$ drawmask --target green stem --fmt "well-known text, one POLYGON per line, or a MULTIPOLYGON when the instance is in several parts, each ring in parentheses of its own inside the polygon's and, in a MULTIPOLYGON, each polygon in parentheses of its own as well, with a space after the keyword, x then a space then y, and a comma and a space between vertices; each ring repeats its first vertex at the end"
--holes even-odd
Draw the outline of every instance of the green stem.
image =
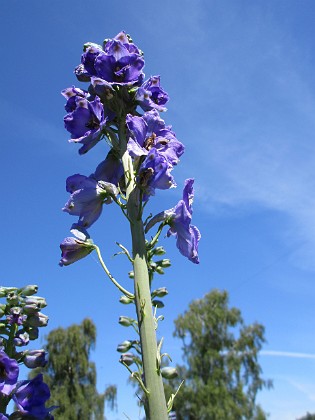
POLYGON ((129 298, 133 300, 135 296, 131 293, 122 287, 115 279, 111 274, 109 271, 102 258, 99 247, 95 245, 96 246, 94 246, 98 256, 100 262, 102 267, 109 278, 118 289, 125 295, 129 298))
POLYGON ((146 258, 146 246, 141 211, 142 205, 140 199, 140 192, 135 184, 132 161, 126 148, 125 122, 122 118, 119 130, 119 135, 122 152, 122 160, 124 168, 127 189, 126 193, 127 201, 127 208, 132 238, 134 276, 135 296, 142 354, 142 362, 145 380, 144 378, 145 387, 149 391, 145 396, 145 404, 146 418, 149 420, 166 420, 168 417, 163 384, 162 377, 157 368, 158 352, 155 328, 155 324, 152 309, 151 296, 147 263, 146 258))

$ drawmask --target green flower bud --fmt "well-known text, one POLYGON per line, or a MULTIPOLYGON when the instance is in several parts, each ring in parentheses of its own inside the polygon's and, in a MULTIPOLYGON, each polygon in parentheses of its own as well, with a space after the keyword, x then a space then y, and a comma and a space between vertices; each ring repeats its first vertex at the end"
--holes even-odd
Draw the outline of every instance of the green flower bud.
POLYGON ((126 364, 128 366, 132 365, 134 362, 134 355, 131 353, 126 353, 122 355, 121 356, 119 362, 122 363, 126 364))
POLYGON ((152 305, 153 307, 162 308, 164 307, 164 303, 162 301, 156 300, 152 300, 152 305))
POLYGON ((46 302, 45 298, 37 296, 34 296, 30 297, 26 297, 24 300, 25 305, 36 305, 39 311, 40 308, 41 309, 45 308, 47 306, 47 302, 46 302))
POLYGON ((163 273, 164 275, 164 271, 162 267, 161 266, 157 266, 155 270, 157 273, 162 275, 163 273))
POLYGON ((7 296, 8 293, 17 291, 18 289, 14 287, 0 287, 0 297, 4 297, 7 296))
POLYGON ((0 304, 0 316, 1 318, 4 314, 6 309, 6 304, 0 304))
POLYGON ((117 347, 117 351, 121 353, 124 353, 128 351, 132 346, 132 342, 128 340, 125 340, 125 341, 118 345, 117 347))
POLYGON ((122 295, 119 300, 120 303, 125 304, 129 304, 134 302, 134 300, 127 297, 128 296, 122 295))
POLYGON ((162 377, 166 379, 173 379, 177 377, 178 376, 178 372, 177 372, 176 368, 172 367, 163 367, 161 370, 162 377))
POLYGON ((120 316, 119 319, 119 324, 123 326, 128 327, 132 325, 135 321, 135 320, 129 317, 124 316, 120 316))
POLYGON ((24 287, 19 289, 17 293, 20 294, 24 296, 30 296, 36 294, 38 290, 38 286, 36 285, 28 285, 24 287))
POLYGON ((165 254, 166 253, 165 249, 161 246, 156 247, 153 251, 154 256, 155 255, 159 255, 160 256, 165 254))
POLYGON ((11 305, 13 305, 18 304, 19 300, 19 298, 16 292, 17 291, 9 291, 7 294, 7 302, 11 305))
POLYGON ((152 297, 157 297, 161 298, 167 295, 168 293, 168 289, 167 291, 166 287, 162 287, 157 289, 152 292, 152 297))
POLYGON ((133 279, 134 277, 134 271, 130 271, 128 274, 129 278, 133 279))
POLYGON ((170 259, 164 259, 156 262, 157 264, 158 265, 164 268, 170 267, 171 266, 171 262, 170 259))

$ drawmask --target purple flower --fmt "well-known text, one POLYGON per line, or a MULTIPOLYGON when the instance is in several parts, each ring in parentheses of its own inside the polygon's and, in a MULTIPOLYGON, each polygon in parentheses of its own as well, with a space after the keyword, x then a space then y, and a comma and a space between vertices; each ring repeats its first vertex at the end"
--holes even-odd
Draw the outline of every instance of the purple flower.
POLYGON ((47 364, 47 360, 48 354, 45 350, 41 349, 39 350, 31 350, 27 351, 24 357, 23 361, 26 367, 33 369, 39 367, 43 367, 47 364))
POLYGON ((0 391, 2 394, 9 395, 15 386, 16 385, 19 373, 19 369, 17 361, 15 359, 11 359, 5 352, 1 350, 0 353, 0 391))
POLYGON ((76 173, 75 175, 68 177, 66 183, 66 190, 72 194, 62 210, 70 214, 79 216, 79 222, 82 227, 86 228, 92 225, 99 217, 102 211, 103 203, 108 204, 112 202, 112 196, 119 194, 116 186, 108 182, 95 180, 91 177, 87 177, 76 173))
POLYGON ((68 100, 65 107, 68 113, 64 118, 65 127, 71 134, 71 139, 68 141, 83 144, 83 146, 79 149, 79 153, 83 154, 90 150, 101 138, 103 134, 103 129, 107 121, 107 117, 104 116, 104 109, 100 99, 97 95, 94 100, 88 99, 85 92, 75 88, 64 89, 62 93, 68 100))
POLYGON ((85 257, 91 253, 94 249, 94 245, 90 242, 81 240, 77 238, 71 237, 66 237, 60 245, 60 250, 61 248, 62 254, 61 259, 59 263, 60 266, 66 266, 71 264, 85 257))
POLYGON ((155 194, 155 189, 168 189, 176 186, 174 179, 170 172, 172 168, 169 163, 163 155, 158 153, 156 149, 152 148, 144 160, 140 167, 137 179, 137 183, 140 188, 144 193, 143 198, 145 202, 150 196, 155 194))
POLYGON ((157 109, 159 111, 166 111, 166 108, 162 105, 164 105, 168 102, 169 98, 168 94, 164 91, 160 85, 160 76, 151 76, 148 80, 144 82, 142 86, 138 88, 136 95, 136 100, 140 106, 144 111, 149 111, 153 109, 157 109))
POLYGON ((97 44, 89 43, 85 44, 84 48, 84 52, 81 59, 81 64, 76 68, 75 73, 80 81, 87 81, 94 76, 112 84, 124 85, 129 84, 141 84, 144 77, 142 70, 144 66, 144 61, 141 52, 132 42, 125 32, 120 32, 117 36, 112 39, 106 40, 103 48, 97 44))
POLYGON ((19 346, 24 346, 28 344, 29 342, 29 334, 23 329, 17 332, 15 337, 13 341, 14 341, 14 345, 19 346))
POLYGON ((113 184, 117 186, 120 180, 124 173, 123 167, 121 162, 119 158, 115 154, 112 148, 107 155, 106 159, 99 164, 96 169, 94 173, 90 176, 98 181, 104 181, 113 184))
POLYGON ((47 409, 45 406, 46 401, 50 398, 50 394, 49 387, 43 381, 43 375, 39 373, 34 379, 22 381, 18 383, 16 390, 13 396, 14 401, 19 411, 23 414, 28 415, 40 420, 45 419, 47 416, 49 419, 51 409, 47 409))
POLYGON ((145 230, 146 232, 158 222, 163 222, 171 227, 167 232, 167 236, 174 235, 176 238, 176 244, 181 254, 187 257, 192 262, 197 264, 199 263, 198 252, 198 245, 201 235, 197 227, 191 224, 192 214, 192 204, 194 195, 193 188, 194 179, 186 179, 183 194, 183 199, 179 201, 175 207, 160 213, 153 217, 147 225, 145 230))
POLYGON ((19 307, 14 307, 10 308, 10 314, 6 317, 9 324, 11 325, 13 324, 22 325, 26 318, 26 317, 27 316, 22 314, 22 309, 19 307))
POLYGON ((134 116, 128 114, 126 120, 127 127, 129 131, 128 149, 129 153, 132 157, 137 157, 147 155, 151 149, 155 149, 166 158, 170 165, 174 166, 179 162, 179 158, 184 152, 184 146, 176 137, 170 126, 165 126, 165 122, 161 119, 157 110, 153 110, 145 113, 142 117, 134 116))

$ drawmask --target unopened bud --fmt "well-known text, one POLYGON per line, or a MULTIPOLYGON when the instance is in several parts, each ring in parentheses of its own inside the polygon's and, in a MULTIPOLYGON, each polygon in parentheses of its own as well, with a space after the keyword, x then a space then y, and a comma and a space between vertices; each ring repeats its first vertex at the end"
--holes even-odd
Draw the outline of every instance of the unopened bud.
POLYGON ((8 295, 8 293, 17 291, 18 289, 15 287, 0 287, 0 297, 4 297, 8 295))
POLYGON ((40 312, 38 312, 27 317, 27 324, 33 327, 40 327, 47 326, 48 322, 49 319, 47 315, 43 314, 40 312))
POLYGON ((157 264, 158 265, 164 268, 170 267, 171 266, 171 262, 170 259, 164 259, 156 262, 157 264))
POLYGON ((33 297, 28 297, 24 299, 25 306, 26 305, 36 305, 38 309, 42 309, 46 307, 47 306, 47 302, 46 302, 45 298, 37 296, 31 296, 33 297))
POLYGON ((132 346, 132 342, 128 340, 125 340, 125 341, 118 345, 117 347, 117 351, 121 353, 124 353, 128 351, 132 346))
POLYGON ((161 298, 167 295, 168 293, 168 289, 167 291, 166 287, 162 287, 157 289, 152 292, 152 297, 157 297, 161 298))
POLYGON ((12 305, 13 304, 17 304, 19 300, 19 298, 16 292, 17 291, 9 291, 7 294, 7 302, 12 305))
POLYGON ((178 372, 177 372, 176 368, 172 367, 163 367, 161 370, 162 377, 166 379, 173 379, 177 377, 178 376, 178 372))
POLYGON ((1 318, 4 314, 6 309, 6 304, 0 304, 0 316, 1 318))
POLYGON ((120 303, 125 304, 129 304, 134 302, 134 300, 127 297, 128 296, 122 295, 119 300, 120 303))
POLYGON ((152 300, 152 305, 153 307, 162 308, 164 307, 164 303, 162 301, 158 300, 152 300))
POLYGON ((120 316, 118 321, 120 325, 127 327, 131 326, 135 321, 135 320, 129 317, 124 316, 120 316))
POLYGON ((163 273, 164 275, 164 271, 162 267, 161 266, 157 266, 155 270, 157 273, 162 275, 163 273))
POLYGON ((166 253, 165 249, 161 246, 156 247, 153 251, 154 255, 164 255, 166 253))
POLYGON ((29 339, 32 340, 36 340, 38 338, 39 332, 38 327, 30 327, 32 328, 28 328, 27 331, 29 335, 29 339))
POLYGON ((39 367, 44 367, 47 363, 47 358, 48 354, 45 350, 41 349, 42 350, 31 350, 27 352, 23 360, 24 363, 27 368, 33 369, 39 367))
POLYGON ((134 355, 131 353, 126 353, 122 355, 121 356, 119 362, 122 363, 126 364, 128 366, 132 365, 134 362, 134 355))
POLYGON ((130 271, 128 274, 129 278, 133 279, 134 277, 134 271, 130 271))
POLYGON ((30 296, 36 294, 38 290, 38 286, 36 285, 28 285, 18 290, 18 294, 20 294, 24 296, 30 296))

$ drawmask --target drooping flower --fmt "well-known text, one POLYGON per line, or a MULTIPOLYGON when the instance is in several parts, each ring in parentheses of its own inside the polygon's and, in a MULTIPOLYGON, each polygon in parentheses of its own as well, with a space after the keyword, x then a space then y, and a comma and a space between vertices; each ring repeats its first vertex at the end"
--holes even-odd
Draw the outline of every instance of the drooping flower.
POLYGON ((27 351, 23 359, 24 365, 31 369, 33 369, 39 367, 44 367, 47 363, 48 354, 45 350, 41 349, 39 350, 31 350, 27 351))
POLYGON ((186 179, 183 194, 183 199, 179 201, 176 206, 168 210, 162 212, 153 217, 146 226, 146 232, 158 222, 164 222, 170 226, 167 235, 168 237, 172 235, 176 236, 176 244, 181 254, 187 257, 192 262, 197 264, 199 263, 198 250, 198 245, 201 235, 197 227, 191 224, 192 214, 192 204, 194 195, 193 188, 194 179, 186 179))
POLYGON ((137 157, 147 155, 151 149, 155 149, 166 158, 170 165, 174 166, 179 162, 179 158, 184 152, 184 146, 176 137, 170 126, 165 126, 165 122, 161 119, 157 110, 153 110, 145 113, 142 117, 134 116, 128 114, 126 120, 127 127, 129 131, 128 148, 129 154, 133 157, 137 157))
POLYGON ((76 75, 80 81, 88 81, 93 76, 104 80, 114 85, 127 85, 132 84, 140 85, 144 77, 142 70, 144 66, 144 60, 140 51, 133 43, 128 35, 124 32, 120 32, 117 36, 104 42, 103 48, 99 45, 91 43, 84 44, 84 52, 81 59, 81 64, 75 70, 76 75))
POLYGON ((88 255, 94 250, 94 246, 90 244, 73 237, 66 237, 60 245, 60 248, 62 252, 62 257, 59 263, 60 266, 66 266, 71 264, 83 258, 88 255))
POLYGON ((170 172, 172 168, 169 163, 163 155, 158 153, 156 149, 152 148, 149 152, 140 167, 137 179, 137 183, 140 188, 144 193, 143 198, 144 201, 147 201, 150 195, 155 195, 155 189, 168 189, 177 186, 174 179, 170 172))
POLYGON ((79 143, 83 145, 79 150, 79 154, 84 154, 97 144, 103 134, 103 130, 106 124, 108 118, 105 116, 103 104, 97 95, 94 99, 87 97, 86 92, 85 92, 75 88, 64 89, 62 93, 68 100, 65 107, 68 113, 64 118, 65 127, 71 134, 70 142, 79 143))
POLYGON ((108 204, 112 202, 112 196, 116 196, 118 193, 117 187, 113 184, 103 181, 98 181, 91 177, 87 177, 76 173, 75 175, 68 177, 66 183, 66 190, 72 194, 62 210, 70 214, 79 216, 79 223, 85 228, 91 226, 99 217, 102 211, 103 203, 108 204))
POLYGON ((48 385, 43 382, 43 376, 44 375, 40 374, 31 380, 27 380, 19 382, 15 391, 13 398, 18 410, 25 415, 32 416, 39 420, 43 420, 47 418, 54 419, 50 414, 51 409, 45 407, 45 403, 50 397, 50 391, 48 385))
POLYGON ((19 373, 19 367, 17 362, 15 359, 11 359, 2 349, 0 352, 0 391, 2 394, 9 395, 15 386, 16 385, 19 373))
POLYGON ((135 98, 141 108, 145 111, 149 111, 153 109, 156 109, 161 112, 166 111, 164 105, 168 102, 169 98, 168 94, 166 93, 160 85, 160 76, 151 76, 148 80, 143 83, 142 86, 137 89, 136 97, 135 98))
POLYGON ((94 173, 90 176, 98 181, 102 181, 114 184, 116 187, 124 173, 123 166, 120 160, 116 156, 112 149, 111 149, 107 155, 106 159, 99 164, 96 169, 94 173))

